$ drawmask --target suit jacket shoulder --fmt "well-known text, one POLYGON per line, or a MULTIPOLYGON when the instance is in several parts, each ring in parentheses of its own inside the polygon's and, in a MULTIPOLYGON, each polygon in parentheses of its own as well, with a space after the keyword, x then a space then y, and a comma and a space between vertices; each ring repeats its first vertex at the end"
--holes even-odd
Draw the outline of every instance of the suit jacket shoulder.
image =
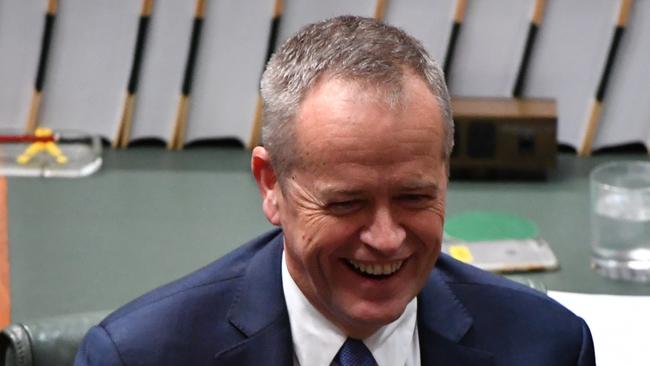
MULTIPOLYGON (((442 341, 448 357, 450 349, 458 348, 465 355, 475 351, 482 362, 455 363, 460 364, 531 365, 594 365, 593 344, 589 330, 584 321, 543 293, 457 261, 443 254, 437 262, 436 267, 419 297, 418 316, 419 331, 428 335, 427 339, 442 341)), ((421 342, 421 348, 441 349, 440 345, 432 347, 421 342)))
MULTIPOLYGON (((282 236, 280 230, 274 230, 252 241, 202 269, 147 294, 119 309, 89 331, 77 356, 75 365, 291 365, 294 359, 289 321, 282 288, 281 270, 282 236)), ((418 299, 418 327, 422 365, 528 365, 574 365, 593 366, 593 347, 588 328, 582 320, 543 294, 461 263, 443 255, 438 261, 418 299)))
POLYGON ((76 358, 75 365, 178 365, 183 364, 200 365, 215 364, 215 354, 236 350, 238 346, 249 338, 247 333, 259 331, 249 318, 242 320, 241 309, 256 308, 253 312, 266 321, 276 321, 287 315, 282 296, 281 279, 268 274, 258 275, 254 268, 277 267, 277 275, 281 276, 280 267, 282 240, 279 230, 274 230, 255 239, 209 265, 178 280, 150 292, 122 307, 110 315, 97 326, 91 329, 84 339, 76 358), (270 294, 278 295, 278 287, 280 299, 264 299, 260 293, 271 289, 270 294), (252 279, 258 288, 248 288, 241 280, 245 277, 252 279), (251 290, 254 294, 252 302, 258 302, 251 304, 251 290))

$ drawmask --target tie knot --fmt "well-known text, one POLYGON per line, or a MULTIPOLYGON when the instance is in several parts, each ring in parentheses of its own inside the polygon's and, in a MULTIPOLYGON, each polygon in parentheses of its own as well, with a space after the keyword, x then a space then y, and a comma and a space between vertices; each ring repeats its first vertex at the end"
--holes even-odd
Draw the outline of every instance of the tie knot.
POLYGON ((348 338, 337 354, 335 358, 338 362, 340 366, 377 366, 376 362, 373 357, 370 351, 362 341, 352 338, 348 338))

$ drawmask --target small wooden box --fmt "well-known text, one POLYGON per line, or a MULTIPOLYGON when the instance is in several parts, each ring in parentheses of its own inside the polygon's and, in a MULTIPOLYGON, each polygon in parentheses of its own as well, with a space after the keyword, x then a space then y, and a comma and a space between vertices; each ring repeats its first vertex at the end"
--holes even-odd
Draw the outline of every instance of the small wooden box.
POLYGON ((454 137, 455 145, 451 158, 451 178, 544 178, 556 164, 557 146, 556 136, 557 126, 557 115, 555 101, 546 99, 482 98, 454 97, 452 101, 455 129, 454 137))

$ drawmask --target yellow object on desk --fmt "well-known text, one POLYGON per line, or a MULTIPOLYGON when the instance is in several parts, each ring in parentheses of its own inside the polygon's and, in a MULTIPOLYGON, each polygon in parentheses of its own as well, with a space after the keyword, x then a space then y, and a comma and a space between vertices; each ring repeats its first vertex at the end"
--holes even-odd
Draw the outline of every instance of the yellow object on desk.
POLYGON ((470 250, 467 246, 463 245, 451 245, 449 248, 449 254, 454 258, 465 263, 472 263, 473 259, 473 257, 470 250))
MULTIPOLYGON (((37 141, 30 144, 21 155, 18 156, 16 160, 18 164, 24 165, 29 163, 33 157, 42 152, 45 152, 53 156, 57 163, 64 164, 68 162, 68 158, 63 153, 54 141, 37 141)), ((54 135, 52 129, 40 127, 35 130, 34 135, 38 138, 53 137, 54 135)))

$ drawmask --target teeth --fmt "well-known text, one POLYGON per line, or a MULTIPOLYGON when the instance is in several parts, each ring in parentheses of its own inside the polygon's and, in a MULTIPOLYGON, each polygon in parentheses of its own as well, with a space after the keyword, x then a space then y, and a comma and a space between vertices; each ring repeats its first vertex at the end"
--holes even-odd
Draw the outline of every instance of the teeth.
POLYGON ((352 260, 348 260, 349 263, 353 265, 353 267, 363 273, 374 275, 390 275, 394 273, 401 268, 404 261, 399 261, 391 263, 385 264, 366 264, 358 262, 352 260))

